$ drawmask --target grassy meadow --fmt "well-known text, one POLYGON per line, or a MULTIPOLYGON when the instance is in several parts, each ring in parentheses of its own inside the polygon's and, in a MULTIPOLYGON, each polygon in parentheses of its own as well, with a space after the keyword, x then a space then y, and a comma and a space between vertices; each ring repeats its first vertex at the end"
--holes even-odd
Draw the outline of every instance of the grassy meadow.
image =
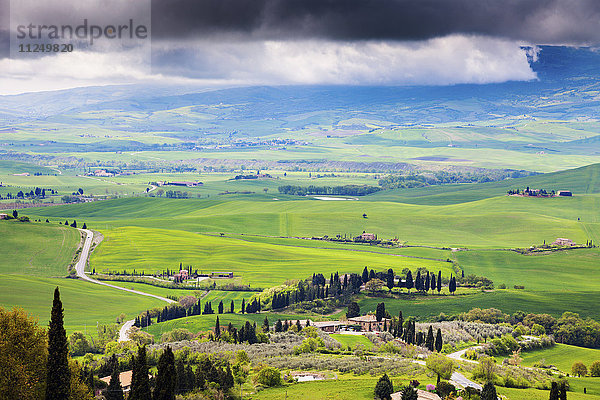
POLYGON ((87 326, 87 332, 95 332, 95 325, 114 322, 117 316, 123 313, 132 318, 142 310, 165 304, 158 300, 142 296, 133 295, 113 289, 64 277, 68 276, 67 267, 72 261, 79 242, 80 234, 76 229, 52 224, 40 223, 21 223, 13 221, 0 221, 0 239, 2 243, 0 250, 0 306, 9 309, 13 307, 22 307, 33 316, 38 318, 40 325, 45 326, 49 320, 54 288, 59 286, 65 312, 65 326, 69 334, 75 330, 83 330, 87 326))
MULTIPOLYGON (((552 347, 547 349, 534 350, 521 353, 522 360, 522 365, 527 366, 532 366, 538 361, 543 360, 546 365, 553 365, 563 372, 570 374, 572 365, 575 361, 582 361, 588 368, 595 361, 600 361, 600 350, 596 349, 583 348, 559 343, 552 347)), ((598 389, 600 389, 600 378, 597 378, 598 389)), ((600 394, 600 390, 597 394, 600 394)))

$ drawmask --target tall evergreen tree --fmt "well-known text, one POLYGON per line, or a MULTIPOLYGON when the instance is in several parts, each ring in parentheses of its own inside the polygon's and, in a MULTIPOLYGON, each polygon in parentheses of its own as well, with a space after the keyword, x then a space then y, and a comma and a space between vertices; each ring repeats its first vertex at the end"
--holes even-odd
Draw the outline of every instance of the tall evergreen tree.
POLYGON ((362 281, 363 283, 367 283, 369 279, 369 273, 367 267, 365 266, 362 273, 362 281))
POLYGON ((549 400, 559 400, 559 388, 558 383, 554 381, 554 382, 551 383, 551 388, 549 398, 549 400))
POLYGON ((394 272, 392 268, 388 269, 386 279, 387 277, 387 287, 391 290, 394 286, 394 272))
POLYGON ((381 302, 382 303, 378 303, 376 309, 376 318, 377 322, 380 322, 385 316, 385 303, 381 302))
POLYGON ((263 322, 263 331, 267 333, 268 332, 270 331, 270 324, 268 319, 266 315, 263 322))
POLYGON ((484 386, 480 397, 481 399, 482 400, 496 400, 498 399, 495 387, 493 383, 489 382, 487 382, 484 386))
POLYGON ((397 337, 402 337, 404 328, 404 323, 402 311, 400 309, 398 319, 397 333, 397 337))
POLYGON ((559 400, 567 400, 567 389, 565 381, 562 381, 559 386, 559 400))
POLYGON ((224 310, 224 306, 222 301, 221 300, 218 306, 218 312, 219 314, 223 314, 224 310))
POLYGON ((443 340, 441 330, 442 329, 438 328, 436 336, 435 345, 435 349, 437 352, 441 352, 443 345, 443 340))
POLYGON ((219 317, 217 315, 215 325, 215 335, 218 339, 220 337, 221 333, 219 317))
POLYGON ((48 349, 47 372, 46 400, 66 400, 69 396, 71 376, 68 361, 68 348, 66 332, 64 328, 64 319, 62 303, 60 299, 59 287, 55 287, 54 296, 48 332, 48 349))
POLYGON ((407 272, 405 286, 408 290, 410 293, 410 288, 411 290, 414 286, 414 284, 411 271, 410 270, 407 272))
POLYGON ((241 313, 244 314, 245 312, 246 305, 245 304, 245 299, 243 299, 242 302, 241 309, 241 313))
POLYGON ((426 273, 425 283, 424 286, 424 290, 425 292, 429 291, 430 287, 430 277, 429 273, 426 273))
POLYGON ((431 273, 431 286, 430 286, 432 291, 435 291, 436 289, 436 281, 435 274, 433 273, 431 273))
POLYGON ((441 292, 442 280, 441 275, 441 271, 442 270, 438 271, 437 288, 438 293, 441 292))
POLYGON ((120 374, 118 361, 117 356, 113 354, 111 361, 113 365, 113 369, 109 383, 109 384, 104 393, 105 399, 108 400, 124 400, 124 395, 119 376, 120 374))
POLYGON ((426 346, 430 351, 434 351, 435 347, 435 341, 432 326, 430 325, 429 327, 427 336, 426 341, 426 346))
POLYGON ((449 292, 453 295, 456 290, 456 279, 455 277, 451 277, 449 284, 449 292))
POLYGON ((149 371, 147 363, 146 349, 145 345, 138 348, 137 357, 134 357, 133 363, 132 376, 131 389, 128 400, 151 400, 151 394, 149 380, 149 371))
POLYGON ((230 309, 230 313, 234 313, 234 302, 235 301, 231 300, 230 309))
POLYGON ((175 393, 177 380, 176 373, 174 355, 169 345, 161 355, 158 362, 156 381, 156 387, 155 385, 153 400, 175 400, 175 393))
POLYGON ((415 288, 417 291, 421 291, 423 290, 423 286, 422 282, 421 273, 420 271, 417 271, 417 274, 415 280, 415 288))

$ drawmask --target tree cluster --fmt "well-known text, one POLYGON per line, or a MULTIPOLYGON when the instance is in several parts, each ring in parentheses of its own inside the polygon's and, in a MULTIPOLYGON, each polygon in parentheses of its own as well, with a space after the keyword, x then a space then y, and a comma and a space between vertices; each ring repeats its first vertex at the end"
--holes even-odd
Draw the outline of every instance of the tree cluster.
POLYGON ((374 193, 382 189, 379 187, 364 185, 358 185, 328 186, 317 186, 311 185, 307 187, 289 185, 279 186, 278 190, 280 193, 300 196, 313 195, 335 195, 358 196, 362 196, 374 193))

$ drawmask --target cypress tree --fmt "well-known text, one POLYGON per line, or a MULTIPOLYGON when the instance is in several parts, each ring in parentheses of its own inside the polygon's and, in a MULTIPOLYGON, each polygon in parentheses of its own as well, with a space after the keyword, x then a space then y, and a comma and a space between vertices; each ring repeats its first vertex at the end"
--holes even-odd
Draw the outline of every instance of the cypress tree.
POLYGON ((231 300, 230 309, 230 313, 234 313, 234 302, 235 301, 231 300))
POLYGON ((218 312, 219 314, 223 314, 224 310, 224 306, 222 301, 221 300, 218 306, 218 312))
POLYGON ((429 291, 430 287, 430 276, 427 272, 425 281, 424 290, 425 292, 429 291))
POLYGON ((220 325, 219 318, 217 315, 216 319, 215 328, 215 335, 218 339, 219 338, 221 333, 220 329, 220 325))
POLYGON ((433 292, 436 288, 436 281, 435 274, 433 273, 431 273, 431 289, 433 292))
POLYGON ((382 301, 382 303, 378 303, 376 309, 376 321, 379 322, 385 317, 385 305, 382 301))
POLYGON ((367 283, 369 279, 369 275, 366 265, 362 273, 362 281, 363 283, 367 283))
POLYGON ((406 281, 405 285, 409 292, 413 288, 414 284, 411 271, 409 270, 407 273, 406 277, 406 281))
POLYGON ((551 387, 549 398, 549 400, 559 400, 559 387, 557 382, 552 382, 551 387))
POLYGON ((449 284, 449 292, 453 294, 456 290, 456 279, 455 277, 451 277, 449 284))
POLYGON ((64 328, 64 319, 62 303, 60 299, 59 287, 55 287, 54 296, 48 332, 48 349, 47 372, 46 400, 65 400, 68 398, 70 389, 70 371, 68 363, 68 348, 66 332, 64 328))
POLYGON ((441 292, 442 279, 441 278, 441 271, 442 270, 438 271, 437 288, 438 293, 441 292))
POLYGON ((404 324, 402 311, 400 309, 398 319, 397 333, 397 337, 402 337, 404 328, 403 324, 404 324))
POLYGON ((265 316, 263 323, 263 331, 265 332, 269 332, 270 330, 270 325, 267 316, 265 316))
POLYGON ((153 400, 175 400, 175 391, 177 382, 175 364, 174 355, 169 345, 161 355, 158 362, 156 381, 153 400))
POLYGON ((182 360, 180 360, 176 362, 176 376, 177 378, 176 383, 177 381, 176 388, 176 393, 180 394, 184 393, 188 390, 185 372, 185 367, 182 360))
POLYGON ((441 330, 442 329, 438 328, 436 336, 435 344, 435 348, 437 352, 441 352, 443 346, 443 342, 441 330))
POLYGON ((394 273, 393 269, 389 268, 387 272, 387 287, 391 290, 394 286, 394 273))
POLYGON ((422 281, 421 276, 421 272, 417 270, 417 274, 415 280, 415 289, 418 291, 422 291, 423 289, 422 281))
POLYGON ((138 348, 137 357, 134 357, 133 364, 131 389, 128 400, 151 400, 151 394, 149 381, 147 360, 146 353, 146 347, 144 346, 138 348))
POLYGON ((563 380, 560 384, 559 389, 559 400, 567 400, 567 391, 566 384, 563 380))
POLYGON ((283 327, 282 323, 280 319, 278 319, 275 325, 274 330, 276 332, 283 332, 283 327))
POLYGON ((435 343, 435 341, 432 326, 430 325, 429 327, 427 336, 426 341, 426 346, 430 351, 434 351, 435 343))
POLYGON ((112 372, 108 387, 105 391, 105 396, 106 400, 124 400, 124 395, 123 390, 120 382, 119 375, 119 366, 117 357, 114 353, 111 360, 113 364, 113 372, 112 372))
POLYGON ((245 299, 242 300, 241 313, 244 314, 245 312, 245 299))

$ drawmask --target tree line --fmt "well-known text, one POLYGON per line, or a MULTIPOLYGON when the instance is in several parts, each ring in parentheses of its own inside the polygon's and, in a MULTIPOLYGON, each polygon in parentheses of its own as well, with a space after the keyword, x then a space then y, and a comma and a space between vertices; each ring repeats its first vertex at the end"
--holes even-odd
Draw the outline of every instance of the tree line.
POLYGON ((362 196, 371 194, 380 191, 380 187, 364 185, 354 185, 332 186, 317 186, 311 185, 306 187, 291 185, 278 186, 279 193, 285 194, 302 196, 311 195, 335 195, 358 196, 362 196))

